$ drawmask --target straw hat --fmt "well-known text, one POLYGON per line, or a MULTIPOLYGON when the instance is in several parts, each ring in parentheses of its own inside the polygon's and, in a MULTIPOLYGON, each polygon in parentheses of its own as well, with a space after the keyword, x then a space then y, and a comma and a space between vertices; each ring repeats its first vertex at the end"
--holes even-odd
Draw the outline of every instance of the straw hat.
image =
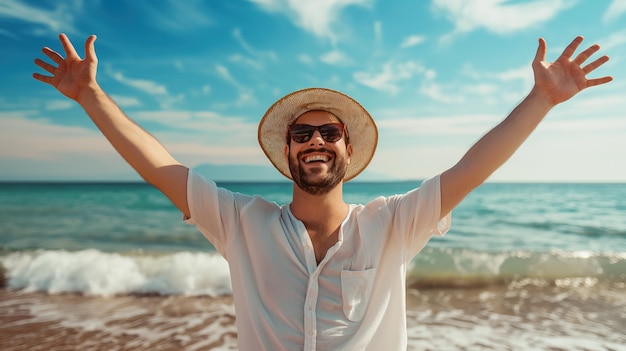
POLYGON ((344 180, 347 181, 355 177, 366 168, 373 156, 377 145, 378 137, 378 132, 374 121, 368 112, 356 101, 347 95, 333 90, 322 88, 309 88, 290 93, 273 104, 267 111, 260 122, 258 130, 258 138, 260 146, 273 165, 287 178, 292 179, 288 163, 284 154, 288 126, 294 122, 303 113, 314 110, 322 110, 334 114, 347 128, 350 142, 353 146, 353 153, 344 180))

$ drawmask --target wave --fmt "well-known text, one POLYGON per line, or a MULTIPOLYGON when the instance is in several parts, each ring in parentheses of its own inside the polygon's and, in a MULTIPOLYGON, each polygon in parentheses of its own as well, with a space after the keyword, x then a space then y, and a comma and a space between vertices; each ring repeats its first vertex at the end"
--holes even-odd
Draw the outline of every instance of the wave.
POLYGON ((605 252, 552 250, 540 252, 528 251, 478 251, 454 248, 427 248, 414 258, 407 275, 407 285, 412 288, 473 287, 508 284, 521 281, 529 282, 540 285, 546 284, 565 285, 587 284, 600 281, 626 283, 626 252, 605 252))
MULTIPOLYGON (((50 294, 69 293, 102 296, 141 294, 199 296, 231 295, 228 263, 216 253, 181 252, 162 254, 131 253, 127 254, 103 252, 93 249, 79 251, 46 250, 15 252, 0 256, 0 287, 18 290, 46 292, 50 294)), ((473 288, 487 285, 546 284, 565 286, 592 286, 600 282, 626 284, 626 253, 549 251, 545 252, 484 252, 465 249, 427 248, 412 261, 407 273, 407 287, 415 289, 438 288, 473 288)))
POLYGON ((197 296, 201 295, 218 296, 232 293, 227 262, 221 256, 214 254, 183 252, 161 255, 105 253, 94 249, 73 252, 44 250, 31 252, 15 252, 0 258, 5 271, 5 286, 11 289, 19 289, 27 291, 41 291, 53 294, 58 293, 79 293, 90 295, 109 296, 127 294, 148 294, 197 296))

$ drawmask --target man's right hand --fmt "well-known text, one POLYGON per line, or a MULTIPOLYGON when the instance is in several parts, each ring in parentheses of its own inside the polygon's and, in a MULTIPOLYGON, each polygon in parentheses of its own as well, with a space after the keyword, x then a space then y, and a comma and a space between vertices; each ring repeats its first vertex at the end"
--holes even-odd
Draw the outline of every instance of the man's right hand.
POLYGON ((95 34, 88 37, 85 43, 85 58, 81 59, 77 53, 73 45, 65 34, 60 34, 59 38, 65 52, 66 57, 64 58, 58 53, 47 47, 43 47, 42 52, 54 62, 57 66, 48 63, 38 58, 35 60, 35 64, 42 68, 53 76, 50 76, 34 73, 33 77, 38 80, 51 85, 68 97, 80 103, 81 103, 81 94, 98 86, 96 80, 97 66, 98 62, 95 51, 94 44, 96 38, 95 34))

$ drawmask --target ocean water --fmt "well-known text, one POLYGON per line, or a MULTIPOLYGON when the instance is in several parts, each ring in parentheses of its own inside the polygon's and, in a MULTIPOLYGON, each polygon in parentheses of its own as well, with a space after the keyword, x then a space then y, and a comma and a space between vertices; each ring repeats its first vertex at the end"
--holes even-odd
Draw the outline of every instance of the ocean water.
MULTIPOLYGON (((117 349, 122 350, 157 349, 236 349, 236 332, 227 264, 195 228, 183 223, 181 213, 155 188, 143 183, 0 183, 0 350, 44 349, 117 349)), ((407 275, 409 350, 626 350, 626 184, 512 184, 488 183, 480 187, 453 211, 451 230, 443 237, 434 237, 414 260, 407 275)), ((348 183, 344 186, 346 202, 365 203, 378 196, 402 193, 420 185, 416 182, 348 183)), ((291 201, 291 183, 222 183, 218 185, 241 193, 261 195, 282 205, 291 201)))

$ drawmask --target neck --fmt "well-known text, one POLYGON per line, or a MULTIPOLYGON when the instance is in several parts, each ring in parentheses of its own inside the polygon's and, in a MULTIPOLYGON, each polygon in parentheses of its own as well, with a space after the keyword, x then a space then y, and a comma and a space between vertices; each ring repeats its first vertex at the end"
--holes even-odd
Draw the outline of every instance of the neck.
POLYGON ((290 206, 292 214, 304 224, 312 244, 316 260, 318 264, 322 261, 330 247, 338 243, 340 227, 347 215, 350 207, 343 201, 342 188, 342 183, 341 183, 325 195, 312 195, 304 191, 294 184, 293 200, 290 206))
POLYGON ((328 226, 336 225, 337 221, 341 222, 347 214, 349 208, 348 204, 343 201, 343 183, 339 183, 336 187, 329 192, 322 195, 312 195, 304 191, 294 184, 293 197, 290 207, 291 211, 296 218, 300 220, 308 226, 311 225, 327 227, 328 226))

